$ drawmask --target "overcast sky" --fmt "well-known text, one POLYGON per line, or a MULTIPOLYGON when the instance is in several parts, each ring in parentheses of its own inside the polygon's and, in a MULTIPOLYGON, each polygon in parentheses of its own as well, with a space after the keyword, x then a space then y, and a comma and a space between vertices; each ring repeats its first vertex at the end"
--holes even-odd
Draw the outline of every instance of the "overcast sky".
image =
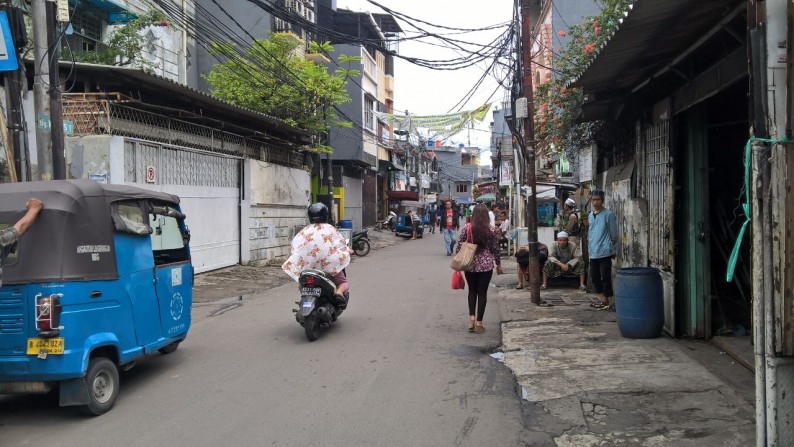
MULTIPOLYGON (((448 113, 473 87, 483 72, 486 64, 455 71, 440 71, 417 66, 398 58, 395 65, 395 114, 407 110, 412 114, 431 115, 448 113)), ((512 17, 513 0, 492 0, 485 2, 478 0, 374 0, 378 3, 403 14, 435 24, 458 28, 480 28, 510 21, 512 17)), ((452 50, 415 41, 405 41, 400 44, 399 53, 406 56, 440 60, 461 57, 452 50)), ((496 79, 489 77, 478 89, 477 94, 465 105, 464 110, 474 109, 485 103, 492 94, 491 102, 501 105, 506 94, 501 90, 493 94, 499 87, 496 79)), ((486 150, 490 147, 490 134, 487 128, 493 117, 490 112, 485 120, 471 132, 471 145, 486 150)), ((337 0, 337 7, 360 11, 383 13, 381 9, 365 0, 337 0)), ((491 42, 502 30, 453 35, 449 37, 484 44, 491 42)), ((469 133, 464 132, 447 141, 447 145, 468 144, 469 133)), ((416 36, 413 28, 398 20, 401 27, 407 32, 406 37, 416 36)), ((425 26, 427 30, 442 33, 450 31, 425 26)), ((489 164, 489 154, 483 153, 483 159, 489 164)), ((422 39, 437 44, 438 40, 422 39)))

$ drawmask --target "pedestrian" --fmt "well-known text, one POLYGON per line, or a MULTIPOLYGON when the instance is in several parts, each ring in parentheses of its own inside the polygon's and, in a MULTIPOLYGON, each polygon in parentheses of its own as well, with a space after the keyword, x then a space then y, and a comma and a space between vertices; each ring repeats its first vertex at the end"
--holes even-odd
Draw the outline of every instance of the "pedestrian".
POLYGON ((489 223, 488 208, 483 205, 477 205, 473 211, 470 224, 466 225, 460 233, 456 247, 456 252, 460 251, 463 240, 477 245, 472 270, 464 273, 468 287, 468 299, 469 313, 468 328, 469 332, 481 333, 485 331, 482 322, 487 301, 487 294, 495 264, 498 275, 502 273, 501 260, 501 250, 499 244, 499 236, 497 232, 489 223))
POLYGON ((422 220, 415 211, 409 210, 407 214, 409 219, 411 220, 412 228, 412 236, 411 240, 417 239, 418 229, 421 224, 422 226, 422 220))
POLYGON ((15 251, 20 238, 30 227, 35 221, 43 208, 43 204, 39 199, 31 198, 26 201, 25 207, 27 211, 24 216, 20 219, 12 226, 0 231, 0 286, 2 286, 2 266, 11 252, 15 251))
POLYGON ((552 245, 549 251, 548 259, 543 266, 543 282, 540 289, 547 289, 549 278, 555 278, 561 276, 563 272, 577 274, 579 277, 581 291, 586 291, 585 280, 585 271, 580 248, 574 243, 569 241, 569 235, 564 231, 560 231, 557 236, 557 240, 552 245))
MULTIPOLYGON (((516 289, 523 289, 525 282, 529 283, 529 272, 528 268, 529 262, 529 247, 528 244, 518 248, 515 255, 518 266, 518 284, 516 289)), ((538 249, 539 270, 544 265, 548 258, 549 252, 548 247, 544 244, 540 242, 537 243, 538 249)), ((541 300, 539 304, 546 304, 545 300, 541 300)))
POLYGON ((581 228, 580 219, 580 214, 576 209, 576 203, 572 198, 568 198, 564 203, 562 212, 560 218, 558 231, 563 231, 568 234, 570 242, 575 244, 581 248, 580 243, 581 228))
POLYGON ((496 219, 495 214, 493 210, 495 209, 495 206, 487 205, 485 206, 488 207, 488 211, 490 226, 492 227, 496 227, 496 219))
POLYGON ((428 224, 430 228, 430 233, 435 233, 436 215, 437 209, 436 211, 435 205, 433 205, 428 209, 427 214, 427 218, 428 224))
POLYGON ((592 210, 589 214, 588 245, 590 264, 590 272, 593 281, 594 291, 600 295, 597 303, 591 305, 597 309, 611 308, 610 299, 613 295, 612 278, 612 259, 616 254, 615 245, 617 241, 618 233, 615 214, 604 207, 604 198, 605 194, 603 190, 596 189, 590 192, 592 210))
POLYGON ((445 203, 445 210, 440 213, 442 231, 444 238, 444 242, 447 256, 452 256, 453 248, 456 242, 456 230, 458 230, 460 225, 458 208, 453 206, 452 201, 448 200, 445 203))

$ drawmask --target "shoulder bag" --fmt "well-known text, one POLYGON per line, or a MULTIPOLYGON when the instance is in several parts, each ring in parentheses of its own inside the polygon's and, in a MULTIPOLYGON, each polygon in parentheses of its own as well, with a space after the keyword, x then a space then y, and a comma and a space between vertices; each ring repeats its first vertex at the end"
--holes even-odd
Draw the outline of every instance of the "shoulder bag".
POLYGON ((476 244, 469 242, 471 239, 471 226, 470 224, 466 226, 466 242, 463 242, 459 251, 452 259, 450 266, 453 270, 460 271, 471 271, 474 265, 474 258, 477 248, 476 244))

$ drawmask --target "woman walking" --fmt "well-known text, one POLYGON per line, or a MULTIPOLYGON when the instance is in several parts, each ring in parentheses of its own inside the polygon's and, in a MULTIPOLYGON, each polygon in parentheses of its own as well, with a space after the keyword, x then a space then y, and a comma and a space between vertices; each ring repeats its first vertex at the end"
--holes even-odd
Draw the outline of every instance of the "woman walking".
POLYGON ((468 287, 468 295, 469 315, 468 328, 469 332, 484 333, 482 322, 487 301, 487 293, 495 264, 498 275, 502 273, 500 256, 501 252, 500 245, 500 236, 495 228, 491 228, 488 210, 485 205, 479 204, 474 209, 471 215, 471 223, 466 225, 460 233, 456 247, 456 252, 460 251, 462 242, 476 243, 477 247, 474 258, 474 264, 472 270, 464 273, 468 287))

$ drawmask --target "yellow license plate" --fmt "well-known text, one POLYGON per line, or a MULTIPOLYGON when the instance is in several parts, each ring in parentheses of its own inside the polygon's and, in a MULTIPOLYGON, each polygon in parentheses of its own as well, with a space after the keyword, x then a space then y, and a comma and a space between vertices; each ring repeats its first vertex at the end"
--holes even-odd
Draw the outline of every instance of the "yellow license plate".
POLYGON ((61 338, 50 338, 46 339, 42 338, 29 338, 27 344, 27 355, 38 355, 43 352, 50 354, 64 354, 64 338, 60 337, 61 338))

